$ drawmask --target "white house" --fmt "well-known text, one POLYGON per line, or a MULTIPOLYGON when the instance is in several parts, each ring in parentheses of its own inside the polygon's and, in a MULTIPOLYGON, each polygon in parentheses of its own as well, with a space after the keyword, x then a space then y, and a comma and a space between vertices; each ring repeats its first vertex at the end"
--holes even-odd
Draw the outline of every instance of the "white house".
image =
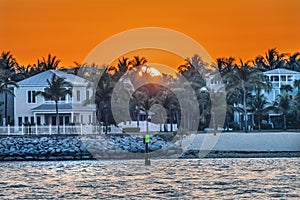
POLYGON ((72 85, 72 96, 67 95, 59 101, 58 107, 59 109, 59 121, 60 125, 73 123, 90 124, 96 122, 96 112, 95 105, 86 105, 84 100, 91 98, 93 89, 88 87, 88 81, 80 77, 62 71, 54 70, 49 70, 18 82, 19 88, 14 89, 15 96, 14 107, 14 113, 15 125, 21 125, 25 123, 28 123, 40 125, 56 125, 56 114, 54 101, 45 100, 42 96, 35 96, 35 91, 43 91, 48 85, 47 80, 50 80, 54 74, 60 77, 64 77, 66 81, 72 85))
MULTIPOLYGON (((294 87, 294 81, 300 79, 300 72, 298 72, 281 68, 277 68, 279 69, 270 70, 263 73, 268 79, 271 83, 272 84, 272 88, 270 92, 269 93, 265 92, 264 93, 264 94, 268 101, 270 103, 274 102, 279 94, 285 93, 286 92, 280 88, 284 85, 289 85, 293 87, 294 88, 292 92, 289 93, 293 96, 297 95, 298 90, 294 87)), ((268 116, 269 116, 269 120, 268 118, 269 123, 273 125, 273 126, 277 124, 276 121, 282 121, 281 116, 280 118, 281 113, 275 113, 271 111, 268 116)))
MULTIPOLYGON (((262 91, 268 102, 271 103, 275 101, 278 95, 283 93, 284 91, 280 88, 284 85, 289 85, 293 87, 294 88, 292 92, 290 93, 293 97, 294 96, 296 95, 298 91, 294 86, 294 81, 300 79, 300 72, 289 70, 282 68, 276 68, 278 69, 270 70, 262 73, 265 75, 272 85, 271 91, 270 92, 262 91)), ((206 80, 206 84, 208 88, 209 87, 215 90, 217 90, 222 87, 222 83, 221 79, 217 76, 211 75, 213 76, 209 76, 206 80)), ((240 126, 243 119, 243 113, 235 112, 234 113, 234 121, 240 124, 240 126)), ((280 115, 271 111, 270 113, 269 111, 269 123, 272 123, 274 117, 276 117, 280 115)), ((252 115, 252 113, 248 113, 249 126, 250 125, 254 123, 253 113, 252 115)))
MULTIPOLYGON (((279 69, 270 70, 262 73, 268 78, 268 80, 271 82, 272 86, 270 93, 264 93, 264 94, 267 98, 269 102, 271 102, 275 101, 277 96, 283 92, 280 88, 284 85, 289 85, 293 87, 294 83, 295 80, 299 80, 300 78, 300 72, 298 72, 281 68, 277 68, 279 69)), ((294 96, 297 92, 298 91, 294 89, 292 93, 290 93, 294 96)))

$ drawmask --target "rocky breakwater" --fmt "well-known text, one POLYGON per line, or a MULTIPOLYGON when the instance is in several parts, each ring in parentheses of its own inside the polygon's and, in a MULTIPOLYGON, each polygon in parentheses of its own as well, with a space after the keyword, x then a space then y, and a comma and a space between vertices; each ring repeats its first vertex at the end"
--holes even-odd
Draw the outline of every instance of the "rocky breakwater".
POLYGON ((46 136, 42 137, 36 136, 16 136, 14 137, 4 137, 0 138, 0 160, 64 160, 87 159, 92 159, 91 155, 86 149, 78 137, 74 136, 69 136, 65 137, 59 136, 46 136))
MULTIPOLYGON (((122 135, 106 135, 72 136, 59 135, 43 136, 34 136, 36 135, 1 137, 0 140, 0 160, 4 161, 15 160, 70 160, 93 159, 109 159, 113 158, 120 159, 128 159, 143 158, 144 154, 144 147, 143 138, 140 136, 125 135, 121 134, 122 135)), ((178 147, 167 138, 158 135, 151 137, 150 150, 151 154, 156 157, 171 157, 175 154, 181 151, 178 147)))
MULTIPOLYGON (((89 137, 82 137, 81 140, 87 149, 93 156, 95 158, 99 159, 103 158, 108 159, 137 159, 144 158, 145 149, 145 145, 142 136, 138 135, 133 135, 119 134, 121 135, 116 135, 98 136, 93 138, 89 137)), ((180 153, 183 151, 179 147, 179 142, 175 143, 172 141, 172 137, 168 137, 168 135, 152 135, 149 145, 150 156, 154 158, 178 158, 180 153)))

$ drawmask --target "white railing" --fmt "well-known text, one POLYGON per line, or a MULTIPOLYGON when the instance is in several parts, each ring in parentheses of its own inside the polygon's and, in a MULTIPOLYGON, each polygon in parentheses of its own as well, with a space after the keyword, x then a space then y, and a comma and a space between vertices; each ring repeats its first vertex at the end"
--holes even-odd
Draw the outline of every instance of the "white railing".
MULTIPOLYGON (((112 125, 108 126, 106 132, 106 126, 92 125, 71 125, 73 126, 67 125, 60 125, 60 134, 90 134, 113 133, 122 133, 122 128, 131 127, 137 127, 136 122, 127 123, 123 123, 119 124, 119 127, 112 125)), ((25 125, 17 126, 13 126, 7 125, 9 126, 0 126, 0 135, 35 135, 33 134, 40 135, 50 135, 58 133, 57 126, 53 125, 30 125, 32 126, 25 125)), ((169 132, 171 129, 171 125, 169 124, 162 125, 156 124, 149 122, 148 125, 150 132, 158 132, 162 129, 163 131, 165 126, 169 132)), ((147 132, 147 123, 144 121, 139 122, 140 132, 147 132)), ((173 132, 177 130, 177 124, 172 124, 173 128, 173 132)))
MULTIPOLYGON (((28 126, 21 125, 23 126, 11 126, 7 125, 9 126, 0 126, 0 135, 35 135, 33 134, 40 135, 44 135, 42 134, 49 135, 56 134, 58 133, 57 128, 57 126, 51 125, 46 125, 40 126, 36 125, 28 126)), ((106 127, 104 126, 100 127, 99 125, 77 125, 71 126, 61 125, 60 128, 60 134, 96 134, 105 133, 105 131, 106 127)), ((121 128, 114 126, 108 126, 108 133, 120 133, 122 132, 121 128)))

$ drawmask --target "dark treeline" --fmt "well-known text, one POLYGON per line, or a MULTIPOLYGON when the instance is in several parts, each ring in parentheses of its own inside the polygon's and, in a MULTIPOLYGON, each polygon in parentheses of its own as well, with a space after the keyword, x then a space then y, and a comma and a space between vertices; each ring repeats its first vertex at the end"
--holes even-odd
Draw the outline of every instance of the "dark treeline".
MULTIPOLYGON (((217 58, 216 64, 203 62, 200 56, 196 55, 186 59, 186 63, 178 67, 176 77, 165 74, 158 76, 151 75, 151 70, 142 70, 141 66, 148 68, 146 58, 136 56, 131 59, 127 58, 119 59, 117 66, 98 67, 94 64, 76 64, 70 69, 63 69, 88 79, 94 87, 94 97, 88 103, 95 103, 98 121, 105 125, 116 124, 121 120, 131 120, 126 118, 116 120, 112 110, 112 106, 119 105, 115 112, 122 112, 129 107, 130 118, 138 122, 147 118, 155 104, 165 112, 155 112, 161 116, 151 116, 161 124, 161 131, 173 131, 166 128, 165 123, 175 123, 187 130, 202 129, 209 127, 220 127, 240 129, 247 131, 249 126, 259 129, 269 128, 267 122, 269 112, 278 113, 282 120, 282 128, 299 128, 300 120, 300 95, 292 96, 290 92, 300 88, 300 83, 297 79, 291 88, 284 86, 280 89, 284 92, 273 102, 269 102, 267 98, 263 95, 263 91, 270 91, 273 85, 263 76, 262 72, 278 68, 283 68, 300 72, 300 53, 291 54, 280 53, 274 48, 269 50, 262 56, 258 56, 251 61, 243 62, 232 57, 226 58, 217 58), (221 86, 218 90, 208 87, 205 80, 209 77, 213 77, 221 86), (237 125, 234 121, 234 116, 236 112, 244 115, 243 122, 237 125), (116 85, 121 82, 125 83, 118 87, 124 87, 117 96, 112 96, 116 85), (122 101, 122 99, 129 99, 128 105, 116 104, 112 105, 112 102, 122 101), (193 97, 197 100, 199 113, 193 111, 194 104, 193 97), (142 87, 135 88, 136 85, 142 85, 145 80, 151 80, 153 84, 146 84, 142 87), (179 99, 173 92, 180 94, 187 98, 179 99), (184 105, 190 112, 183 110, 180 103, 184 105), (187 80, 188 84, 181 79, 182 75, 187 80), (192 88, 193 92, 187 89, 189 84, 192 88), (253 120, 248 119, 249 114, 253 116, 253 120), (221 117, 225 112, 225 119, 221 117)), ((36 64, 24 66, 18 64, 11 52, 2 52, 0 60, 0 93, 7 95, 13 91, 8 86, 17 87, 17 82, 26 78, 50 69, 61 69, 59 59, 49 54, 46 58, 38 59, 36 64)), ((2 104, 7 115, 6 100, 2 104)))

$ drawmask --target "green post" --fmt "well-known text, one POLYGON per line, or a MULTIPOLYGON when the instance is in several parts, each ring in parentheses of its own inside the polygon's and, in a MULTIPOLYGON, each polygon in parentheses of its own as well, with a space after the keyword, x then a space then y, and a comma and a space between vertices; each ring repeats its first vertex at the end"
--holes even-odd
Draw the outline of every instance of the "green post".
POLYGON ((147 134, 144 136, 145 150, 145 165, 151 165, 150 159, 149 156, 149 150, 150 136, 151 135, 147 134))

